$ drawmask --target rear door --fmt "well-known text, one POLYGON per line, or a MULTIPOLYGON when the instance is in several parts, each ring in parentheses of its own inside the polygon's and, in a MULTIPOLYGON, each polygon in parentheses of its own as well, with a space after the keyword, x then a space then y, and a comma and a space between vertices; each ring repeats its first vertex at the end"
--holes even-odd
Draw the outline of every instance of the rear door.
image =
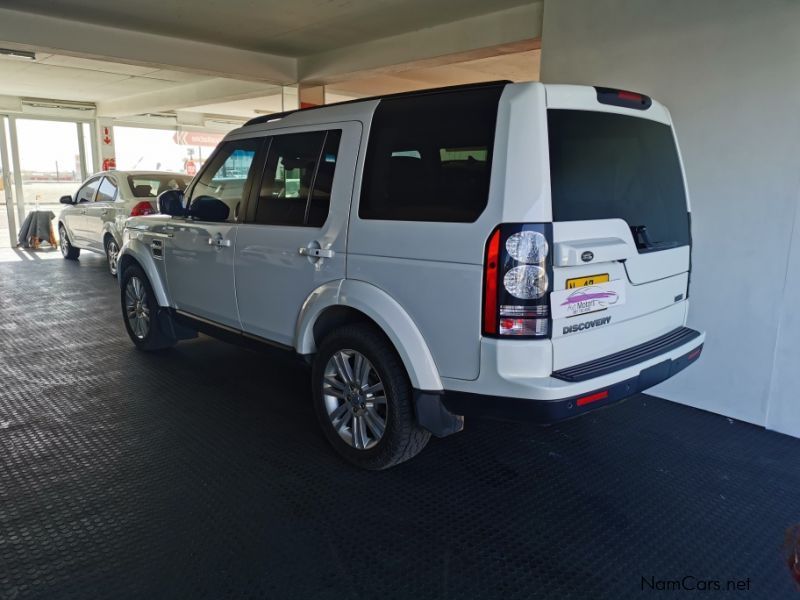
POLYGON ((284 345, 293 345, 297 319, 304 302, 315 289, 327 282, 345 279, 347 223, 362 127, 359 122, 345 122, 314 129, 302 128, 282 130, 271 137, 263 177, 252 194, 246 217, 237 234, 235 268, 236 292, 242 328, 247 333, 284 345))
POLYGON ((664 109, 653 118, 644 111, 607 111, 596 101, 588 108, 548 108, 554 246, 554 278, 551 305, 553 321, 554 369, 581 363, 645 342, 685 324, 690 248, 690 222, 683 173, 673 132, 664 109))
POLYGON ((173 218, 164 229, 168 236, 165 260, 170 297, 177 309, 192 316, 238 330, 240 326, 234 283, 234 252, 237 227, 243 211, 245 201, 257 171, 256 156, 263 143, 263 138, 224 142, 208 162, 188 194, 188 206, 203 197, 211 197, 221 201, 228 206, 227 218, 216 221, 206 221, 194 218, 173 218))

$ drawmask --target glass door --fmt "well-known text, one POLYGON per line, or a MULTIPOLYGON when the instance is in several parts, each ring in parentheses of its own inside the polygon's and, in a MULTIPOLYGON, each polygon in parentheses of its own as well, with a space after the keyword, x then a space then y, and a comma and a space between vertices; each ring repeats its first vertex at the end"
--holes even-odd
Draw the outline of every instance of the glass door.
POLYGON ((74 194, 83 179, 84 168, 76 123, 74 122, 17 118, 15 122, 16 128, 16 140, 18 144, 19 166, 22 194, 26 211, 35 210, 51 210, 57 214, 60 196, 74 194))

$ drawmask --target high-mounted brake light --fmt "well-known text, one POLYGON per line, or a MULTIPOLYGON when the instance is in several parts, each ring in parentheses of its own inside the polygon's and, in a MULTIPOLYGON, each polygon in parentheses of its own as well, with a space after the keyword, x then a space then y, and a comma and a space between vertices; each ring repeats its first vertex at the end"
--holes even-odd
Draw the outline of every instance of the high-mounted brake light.
POLYGON ((550 317, 549 294, 552 277, 552 262, 550 256, 552 224, 506 224, 498 227, 493 231, 487 243, 484 273, 483 333, 487 336, 537 338, 550 337, 550 317))
POLYGON ((143 216, 155 214, 155 211, 149 201, 141 201, 132 208, 130 216, 134 217, 137 216, 143 216))
POLYGON ((596 87, 597 99, 599 103, 641 110, 648 110, 652 104, 652 99, 648 96, 635 92, 603 87, 596 87))
POLYGON ((642 102, 643 98, 642 94, 621 90, 617 94, 619 99, 624 100, 635 102, 642 102))

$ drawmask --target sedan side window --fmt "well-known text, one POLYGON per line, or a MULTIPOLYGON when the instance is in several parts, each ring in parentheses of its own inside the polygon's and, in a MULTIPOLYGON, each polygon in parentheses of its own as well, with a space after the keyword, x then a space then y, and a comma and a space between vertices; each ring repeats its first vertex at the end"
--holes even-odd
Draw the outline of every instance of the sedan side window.
POLYGON ((96 202, 111 202, 115 200, 117 196, 117 184, 108 177, 104 177, 101 182, 95 199, 96 202))
POLYGON ((76 203, 82 203, 93 202, 100 183, 100 177, 87 182, 82 188, 80 188, 76 196, 76 203))
POLYGON ((262 142, 261 138, 227 142, 219 150, 194 186, 191 192, 190 205, 201 197, 219 200, 228 206, 229 210, 227 222, 235 222, 245 201, 247 186, 255 156, 262 142))

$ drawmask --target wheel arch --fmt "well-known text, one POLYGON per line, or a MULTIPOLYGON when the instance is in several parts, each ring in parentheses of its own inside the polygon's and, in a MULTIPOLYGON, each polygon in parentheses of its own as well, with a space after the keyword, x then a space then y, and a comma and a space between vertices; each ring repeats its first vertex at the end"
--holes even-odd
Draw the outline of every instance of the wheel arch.
POLYGON ((298 353, 306 355, 315 353, 318 343, 332 330, 345 324, 364 322, 372 324, 389 339, 403 362, 413 387, 422 390, 437 391, 443 389, 438 370, 425 340, 415 323, 398 302, 382 290, 368 283, 354 280, 342 280, 323 285, 310 294, 304 303, 298 320, 295 339, 295 346, 298 353))
POLYGON ((122 245, 121 242, 121 237, 115 226, 110 222, 105 222, 103 228, 103 232, 102 237, 104 248, 105 246, 105 241, 109 236, 113 238, 116 243, 117 243, 118 247, 122 245))
POLYGON ((118 280, 121 286, 124 278, 124 273, 130 266, 135 265, 139 266, 145 273, 149 281, 157 300, 159 306, 165 307, 170 305, 164 284, 150 254, 142 242, 138 240, 130 240, 121 248, 118 260, 118 280))
POLYGON ((62 228, 67 233, 67 238, 74 247, 72 235, 70 230, 66 223, 63 219, 59 218, 57 223, 57 227, 59 232, 59 237, 62 228))

